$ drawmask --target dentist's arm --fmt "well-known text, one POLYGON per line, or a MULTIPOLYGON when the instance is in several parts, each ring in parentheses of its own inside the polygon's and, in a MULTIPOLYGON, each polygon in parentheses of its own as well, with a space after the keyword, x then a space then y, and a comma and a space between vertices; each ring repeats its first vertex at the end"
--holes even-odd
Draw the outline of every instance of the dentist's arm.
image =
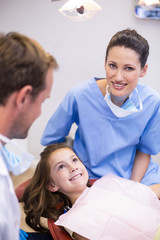
POLYGON ((150 160, 150 155, 139 151, 138 149, 136 152, 136 154, 132 170, 131 176, 131 180, 139 182, 141 182, 141 181, 145 174, 147 170, 150 160))

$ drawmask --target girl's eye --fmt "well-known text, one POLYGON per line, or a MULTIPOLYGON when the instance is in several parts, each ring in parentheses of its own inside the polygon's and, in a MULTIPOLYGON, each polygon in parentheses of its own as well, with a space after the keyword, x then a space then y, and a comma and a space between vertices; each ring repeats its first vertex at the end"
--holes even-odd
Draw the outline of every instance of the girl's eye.
POLYGON ((109 64, 109 66, 111 69, 115 69, 116 67, 116 65, 114 64, 109 64))
POLYGON ((77 158, 73 158, 73 162, 77 162, 79 160, 77 158))
POLYGON ((62 164, 58 166, 58 170, 60 170, 64 168, 65 166, 62 164))

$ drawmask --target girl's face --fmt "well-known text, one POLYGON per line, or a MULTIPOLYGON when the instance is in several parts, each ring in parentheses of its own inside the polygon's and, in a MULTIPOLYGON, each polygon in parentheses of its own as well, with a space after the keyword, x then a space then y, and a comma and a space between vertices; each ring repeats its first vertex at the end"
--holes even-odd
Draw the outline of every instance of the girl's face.
POLYGON ((67 148, 61 148, 63 149, 58 149, 51 154, 49 158, 50 172, 50 177, 51 181, 49 184, 48 189, 53 192, 59 191, 66 195, 70 200, 73 203, 85 189, 88 181, 88 173, 85 167, 74 152, 71 149, 67 148))
POLYGON ((142 70, 141 65, 141 64, 139 60, 139 55, 133 50, 129 48, 126 48, 122 46, 115 46, 110 49, 107 57, 107 61, 105 63, 105 67, 106 73, 107 83, 109 86, 109 90, 111 94, 111 98, 115 96, 116 97, 122 97, 125 101, 136 86, 138 82, 138 79, 146 74, 147 68, 147 64, 142 70))

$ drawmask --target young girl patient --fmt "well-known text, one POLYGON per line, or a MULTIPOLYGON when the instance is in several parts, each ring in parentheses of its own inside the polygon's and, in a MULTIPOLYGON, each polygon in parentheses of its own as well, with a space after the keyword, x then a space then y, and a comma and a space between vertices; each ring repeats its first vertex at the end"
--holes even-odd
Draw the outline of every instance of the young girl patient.
POLYGON ((88 173, 84 165, 71 148, 60 143, 47 146, 41 154, 41 159, 37 166, 35 173, 29 185, 26 189, 23 196, 24 208, 26 215, 26 223, 36 231, 47 231, 46 227, 41 223, 41 217, 49 218, 54 220, 56 225, 63 226, 71 235, 73 239, 82 240, 88 239, 95 240, 104 240, 108 239, 113 240, 146 240, 153 239, 160 225, 160 203, 156 194, 148 187, 140 183, 122 178, 109 174, 96 181, 92 187, 88 187, 88 173))

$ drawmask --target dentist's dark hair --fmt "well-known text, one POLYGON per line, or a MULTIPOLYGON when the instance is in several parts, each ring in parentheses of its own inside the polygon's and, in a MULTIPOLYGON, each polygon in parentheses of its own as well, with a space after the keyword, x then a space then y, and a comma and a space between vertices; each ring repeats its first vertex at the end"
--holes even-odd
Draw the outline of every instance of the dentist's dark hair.
POLYGON ((146 64, 149 53, 149 46, 148 41, 139 34, 138 34, 136 30, 132 30, 128 28, 127 29, 117 32, 111 39, 109 43, 106 52, 106 56, 105 58, 107 62, 107 59, 108 55, 111 48, 117 46, 121 46, 134 50, 139 56, 139 60, 141 64, 141 68, 143 68, 145 65, 146 64))

